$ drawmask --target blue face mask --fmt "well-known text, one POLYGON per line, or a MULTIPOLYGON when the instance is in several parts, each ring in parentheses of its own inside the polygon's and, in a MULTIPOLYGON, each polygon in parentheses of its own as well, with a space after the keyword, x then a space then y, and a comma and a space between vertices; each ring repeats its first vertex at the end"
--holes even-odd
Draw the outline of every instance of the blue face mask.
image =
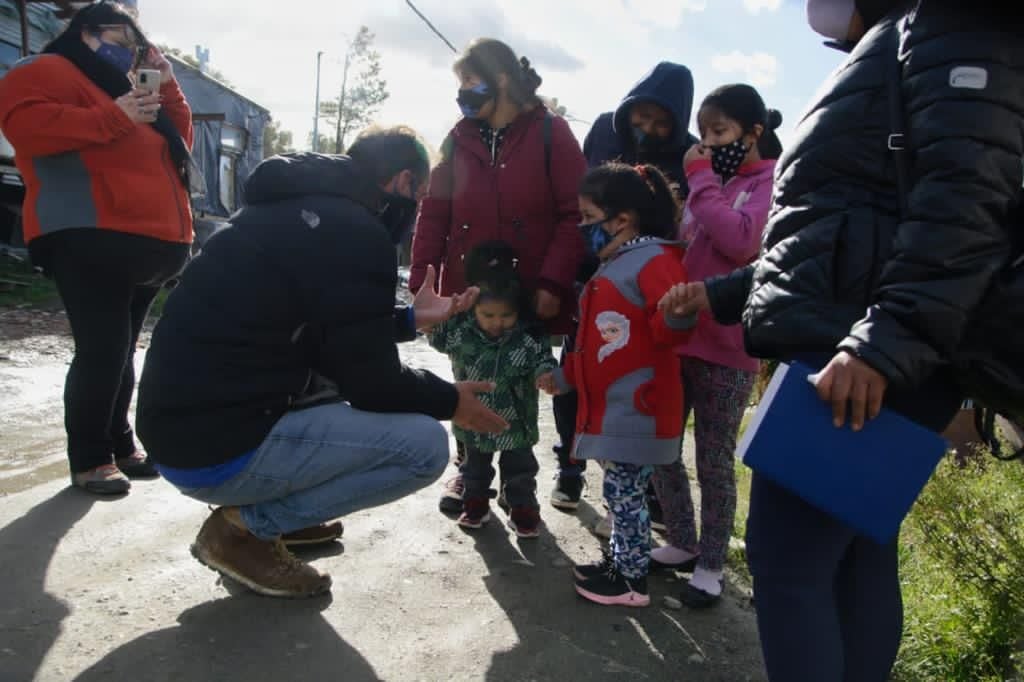
POLYGON ((581 231, 587 251, 592 257, 599 257, 599 253, 615 238, 603 230, 605 221, 601 221, 578 226, 581 231))
POLYGON ((134 65, 136 56, 136 50, 119 45, 103 42, 96 51, 97 55, 112 65, 120 71, 126 74, 130 71, 134 65))
POLYGON ((485 83, 481 83, 469 89, 460 89, 458 92, 457 102, 463 115, 468 118, 477 118, 481 110, 493 97, 485 83))

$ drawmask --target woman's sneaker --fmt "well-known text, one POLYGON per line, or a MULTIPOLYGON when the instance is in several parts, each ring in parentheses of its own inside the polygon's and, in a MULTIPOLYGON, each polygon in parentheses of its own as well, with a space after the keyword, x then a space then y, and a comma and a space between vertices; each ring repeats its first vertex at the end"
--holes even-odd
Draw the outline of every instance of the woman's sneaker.
POLYGON ((159 477, 159 472, 146 454, 137 450, 131 454, 122 458, 116 458, 115 463, 118 468, 123 474, 129 478, 155 478, 159 477))
POLYGON ((92 493, 102 495, 117 495, 127 493, 131 487, 130 481, 120 470, 117 466, 111 463, 99 466, 87 471, 71 474, 72 485, 92 493))
POLYGON ((602 556, 600 560, 589 564, 577 564, 573 566, 573 572, 574 576, 577 581, 585 581, 597 576, 608 572, 613 566, 613 562, 611 552, 606 549, 602 549, 602 556))
POLYGON ((605 572, 583 581, 576 582, 575 588, 578 594, 589 600, 602 605, 619 605, 633 607, 647 607, 650 603, 650 597, 647 588, 647 577, 633 578, 625 578, 614 566, 605 572))
POLYGON ((564 510, 575 510, 578 508, 584 484, 584 478, 580 475, 575 476, 559 476, 556 485, 551 494, 550 502, 554 507, 564 510))
POLYGON ((540 529, 541 521, 539 511, 531 507, 517 507, 510 510, 510 514, 509 527, 513 529, 519 538, 536 538, 540 536, 540 529))
POLYGON ((487 498, 470 498, 463 501, 464 510, 456 522, 461 526, 470 529, 479 529, 491 519, 490 513, 489 502, 487 498))

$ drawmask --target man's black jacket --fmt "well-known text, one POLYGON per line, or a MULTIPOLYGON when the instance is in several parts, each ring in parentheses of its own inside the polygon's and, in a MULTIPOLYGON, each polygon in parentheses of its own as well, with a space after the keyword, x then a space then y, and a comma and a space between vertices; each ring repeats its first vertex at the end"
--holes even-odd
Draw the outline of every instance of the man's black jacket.
POLYGON ((365 171, 348 157, 298 154, 274 157, 262 163, 249 178, 245 189, 247 204, 186 269, 155 330, 139 386, 137 430, 147 450, 157 463, 179 468, 200 468, 222 463, 258 447, 274 425, 306 389, 314 372, 331 379, 355 408, 371 411, 423 413, 439 419, 451 419, 458 401, 454 387, 431 373, 403 366, 395 342, 408 339, 411 328, 394 307, 397 274, 396 249, 375 214, 382 193, 365 171))

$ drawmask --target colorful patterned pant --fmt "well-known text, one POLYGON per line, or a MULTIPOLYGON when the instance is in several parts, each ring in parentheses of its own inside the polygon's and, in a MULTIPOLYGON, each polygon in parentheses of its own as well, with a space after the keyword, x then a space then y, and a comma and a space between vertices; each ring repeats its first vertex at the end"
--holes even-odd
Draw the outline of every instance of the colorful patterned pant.
POLYGON ((737 434, 756 379, 756 373, 723 366, 693 358, 683 358, 682 369, 685 392, 684 423, 688 421, 691 409, 695 417, 696 457, 697 473, 701 494, 701 521, 699 542, 688 476, 681 459, 671 464, 657 467, 654 484, 661 505, 670 543, 674 546, 700 555, 699 565, 709 570, 719 570, 723 568, 734 523, 736 504, 736 490, 734 462, 737 434))
POLYGON ((635 578, 646 576, 649 567, 651 538, 650 533, 650 520, 646 504, 645 493, 654 471, 654 466, 608 462, 605 466, 603 489, 605 499, 613 518, 613 526, 611 543, 612 554, 615 566, 624 577, 635 578))

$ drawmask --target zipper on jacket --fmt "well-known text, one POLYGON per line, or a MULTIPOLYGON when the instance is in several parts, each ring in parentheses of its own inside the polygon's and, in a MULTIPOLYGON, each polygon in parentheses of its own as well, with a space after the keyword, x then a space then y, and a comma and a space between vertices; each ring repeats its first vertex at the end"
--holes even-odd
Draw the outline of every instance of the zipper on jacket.
POLYGON ((170 161, 169 156, 169 151, 166 145, 163 145, 161 152, 162 161, 165 161, 164 168, 171 182, 172 192, 172 198, 177 210, 179 218, 179 223, 181 228, 180 235, 182 243, 186 243, 186 222, 177 193, 175 191, 178 183, 182 181, 180 178, 175 179, 175 174, 169 168, 170 161))

